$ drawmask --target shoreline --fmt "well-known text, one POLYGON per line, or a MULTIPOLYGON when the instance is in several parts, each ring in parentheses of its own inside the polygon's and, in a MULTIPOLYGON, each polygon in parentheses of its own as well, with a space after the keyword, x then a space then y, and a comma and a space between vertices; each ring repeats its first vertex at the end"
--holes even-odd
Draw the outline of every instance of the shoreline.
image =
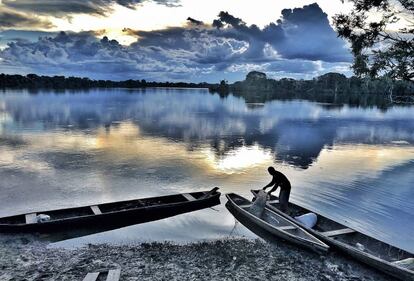
POLYGON ((176 244, 169 242, 159 242, 124 245, 95 244, 73 249, 55 248, 47 248, 48 243, 40 241, 33 236, 15 235, 0 235, 0 280, 4 281, 19 280, 82 280, 88 272, 93 272, 121 268, 121 280, 279 280, 300 281, 309 280, 364 280, 389 281, 393 279, 351 259, 334 252, 321 256, 285 243, 268 243, 260 239, 251 240, 240 238, 223 239, 183 244, 176 244))

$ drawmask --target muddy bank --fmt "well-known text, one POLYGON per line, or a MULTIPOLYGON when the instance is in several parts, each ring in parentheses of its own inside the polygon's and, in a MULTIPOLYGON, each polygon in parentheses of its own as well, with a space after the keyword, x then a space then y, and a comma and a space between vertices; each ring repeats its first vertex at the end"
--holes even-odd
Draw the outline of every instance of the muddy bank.
POLYGON ((270 244, 261 240, 230 239, 184 245, 178 245, 167 243, 152 243, 120 246, 106 245, 90 245, 86 247, 72 250, 64 249, 48 249, 46 243, 27 237, 0 236, 0 281, 23 280, 82 280, 86 273, 108 269, 121 268, 121 280, 277 280, 287 280, 291 281, 302 280, 365 280, 388 281, 393 279, 337 254, 331 254, 323 256, 300 250, 296 247, 280 243, 276 244, 270 244))

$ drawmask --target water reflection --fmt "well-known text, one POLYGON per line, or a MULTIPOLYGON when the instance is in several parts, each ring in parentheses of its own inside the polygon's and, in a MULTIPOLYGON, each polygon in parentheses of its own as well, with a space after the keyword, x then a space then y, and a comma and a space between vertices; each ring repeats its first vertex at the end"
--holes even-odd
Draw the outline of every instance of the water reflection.
POLYGON ((19 93, 3 95, 2 108, 1 128, 9 133, 24 130, 59 130, 69 132, 81 130, 85 133, 103 128, 108 132, 125 120, 132 123, 146 135, 162 137, 175 141, 186 142, 189 147, 207 144, 214 149, 217 155, 222 155, 236 147, 249 146, 257 144, 264 148, 268 148, 276 152, 276 160, 304 168, 309 167, 325 146, 332 146, 334 141, 382 144, 394 141, 405 141, 412 144, 414 139, 414 125, 412 121, 414 117, 412 107, 392 108, 385 112, 375 108, 366 109, 343 107, 331 107, 308 102, 299 101, 283 102, 275 101, 267 103, 260 107, 250 108, 243 99, 230 96, 224 100, 216 96, 209 95, 203 90, 164 90, 138 90, 139 95, 123 90, 116 91, 92 92, 86 95, 44 95, 30 96, 19 93))
MULTIPOLYGON (((414 214, 413 166, 414 156, 414 107, 393 107, 386 110, 321 104, 304 101, 274 101, 261 104, 248 104, 241 98, 230 96, 223 99, 204 90, 157 89, 137 90, 120 90, 99 90, 75 94, 31 94, 20 91, 6 91, 0 97, 0 200, 5 203, 0 207, 0 215, 6 215, 38 209, 78 206, 176 192, 206 189, 218 185, 225 192, 239 192, 248 196, 250 188, 263 186, 268 181, 266 167, 272 164, 289 176, 293 185, 292 199, 308 208, 312 208, 366 232, 413 251, 414 243, 409 234, 414 231, 414 224, 407 223, 414 214)), ((227 212, 215 218, 228 217, 227 212)), ((179 231, 170 235, 179 237, 179 231)))

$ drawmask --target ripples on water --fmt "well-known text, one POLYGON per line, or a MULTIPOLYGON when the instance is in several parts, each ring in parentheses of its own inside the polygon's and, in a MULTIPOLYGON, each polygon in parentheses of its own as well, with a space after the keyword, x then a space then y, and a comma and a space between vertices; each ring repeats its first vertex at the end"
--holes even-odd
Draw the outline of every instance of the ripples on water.
MULTIPOLYGON (((264 186, 270 179, 265 170, 271 164, 288 175, 292 182, 292 200, 367 233, 413 252, 414 212, 414 107, 393 107, 386 110, 321 104, 304 101, 274 101, 263 104, 246 104, 243 99, 231 96, 223 99, 200 89, 163 89, 129 90, 93 90, 85 93, 46 93, 30 94, 25 91, 5 91, 0 96, 0 215, 7 215, 38 210, 66 207, 187 191, 208 189, 220 185, 222 192, 237 192, 250 197, 249 189, 264 186)), ((160 221, 62 243, 66 245, 94 241, 139 241, 152 239, 184 241, 224 237, 230 235, 253 235, 238 225, 234 228, 234 220, 222 205, 216 211, 209 209, 160 221)))

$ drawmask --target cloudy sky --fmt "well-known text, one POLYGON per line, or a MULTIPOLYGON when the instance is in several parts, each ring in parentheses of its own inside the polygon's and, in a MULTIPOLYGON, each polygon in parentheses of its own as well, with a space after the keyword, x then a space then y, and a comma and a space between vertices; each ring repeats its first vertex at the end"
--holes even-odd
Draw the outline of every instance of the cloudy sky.
POLYGON ((111 80, 140 79, 163 81, 217 82, 222 79, 233 81, 242 79, 249 70, 262 70, 272 77, 311 78, 324 73, 333 71, 351 75, 349 66, 352 59, 346 42, 338 38, 331 24, 333 15, 350 10, 350 5, 339 0, 322 0, 318 1, 296 0, 287 1, 269 0, 243 1, 237 0, 76 0, 0 0, 0 72, 21 74, 34 73, 46 75, 69 75, 111 80))

